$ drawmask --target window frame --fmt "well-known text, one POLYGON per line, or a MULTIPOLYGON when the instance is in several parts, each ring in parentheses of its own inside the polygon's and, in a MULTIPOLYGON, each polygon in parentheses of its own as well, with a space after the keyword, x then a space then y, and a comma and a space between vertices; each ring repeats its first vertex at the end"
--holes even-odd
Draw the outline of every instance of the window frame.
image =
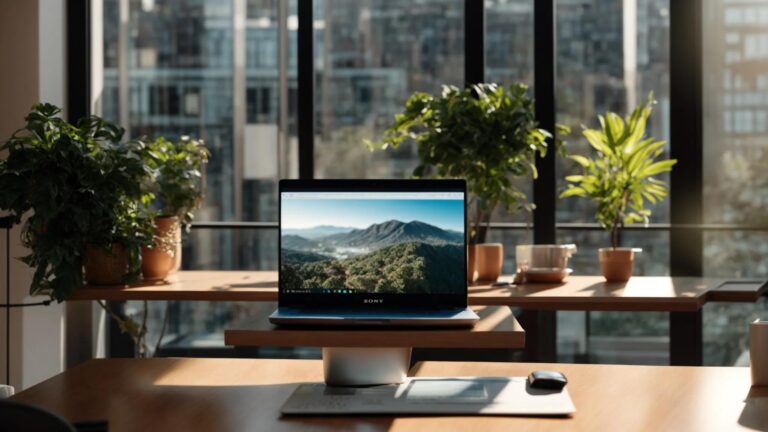
MULTIPOLYGON (((630 230, 647 229, 670 232, 670 271, 672 276, 703 276, 703 233, 710 231, 768 231, 768 225, 703 224, 703 90, 702 86, 703 60, 702 52, 703 0, 675 0, 670 2, 670 149, 672 157, 678 159, 678 165, 670 177, 670 224, 657 223, 644 227, 626 227, 630 230)), ((314 178, 315 82, 313 0, 298 0, 298 87, 297 91, 298 137, 298 171, 300 180, 314 178)), ((70 121, 91 114, 91 38, 92 0, 69 0, 66 7, 67 21, 67 113, 70 121)), ((537 102, 536 116, 542 127, 555 132, 556 42, 556 0, 532 0, 534 7, 534 95, 537 102)), ((536 206, 533 216, 533 237, 535 243, 555 243, 557 230, 602 230, 597 224, 581 223, 557 223, 555 210, 557 202, 555 152, 550 152, 546 157, 535 160, 540 175, 533 184, 533 201, 536 206)), ((485 80, 485 2, 481 0, 464 0, 464 34, 465 84, 469 85, 485 80)), ((194 223, 191 229, 238 230, 242 229, 277 230, 277 222, 216 221, 194 223)), ((494 222, 489 227, 501 230, 523 230, 529 228, 523 223, 494 222)), ((111 354, 121 350, 113 347, 116 338, 110 337, 111 354)), ((118 329, 113 329, 113 335, 119 335, 118 329)))

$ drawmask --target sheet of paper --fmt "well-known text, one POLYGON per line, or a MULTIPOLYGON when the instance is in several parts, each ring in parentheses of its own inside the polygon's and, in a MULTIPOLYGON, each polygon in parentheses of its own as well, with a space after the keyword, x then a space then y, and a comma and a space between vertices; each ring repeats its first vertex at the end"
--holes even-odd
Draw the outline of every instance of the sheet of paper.
POLYGON ((504 415, 570 415, 576 411, 567 389, 559 391, 531 389, 525 377, 420 377, 408 378, 403 384, 359 388, 343 387, 329 387, 321 383, 300 384, 282 407, 281 412, 287 415, 330 415, 391 414, 504 415))

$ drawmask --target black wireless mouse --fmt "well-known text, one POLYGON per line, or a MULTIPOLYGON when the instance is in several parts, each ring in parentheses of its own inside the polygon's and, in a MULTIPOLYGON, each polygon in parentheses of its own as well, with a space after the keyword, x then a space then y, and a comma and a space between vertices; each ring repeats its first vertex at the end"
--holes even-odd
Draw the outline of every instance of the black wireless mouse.
POLYGON ((554 371, 533 371, 528 377, 528 382, 531 388, 551 390, 560 390, 565 387, 568 381, 563 373, 554 371))

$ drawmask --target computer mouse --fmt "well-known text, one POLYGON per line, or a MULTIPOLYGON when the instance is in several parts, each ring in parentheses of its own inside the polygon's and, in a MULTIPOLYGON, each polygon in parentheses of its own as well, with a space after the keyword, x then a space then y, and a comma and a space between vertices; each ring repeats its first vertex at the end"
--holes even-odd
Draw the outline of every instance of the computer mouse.
POLYGON ((531 388, 553 390, 560 390, 565 387, 568 381, 563 373, 555 371, 533 371, 528 377, 528 381, 531 388))

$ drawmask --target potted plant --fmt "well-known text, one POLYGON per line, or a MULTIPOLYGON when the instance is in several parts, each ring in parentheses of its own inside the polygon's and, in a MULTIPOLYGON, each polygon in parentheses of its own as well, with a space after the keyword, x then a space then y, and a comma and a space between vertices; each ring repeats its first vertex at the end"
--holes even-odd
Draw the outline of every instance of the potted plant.
POLYGON ((646 123, 652 112, 653 98, 651 93, 646 104, 639 106, 625 119, 612 112, 599 116, 600 129, 585 129, 582 133, 596 153, 594 158, 576 155, 569 157, 582 167, 582 174, 568 176, 564 178, 571 184, 561 193, 560 198, 575 196, 589 199, 597 203, 596 221, 610 233, 612 247, 599 249, 599 259, 604 277, 610 282, 624 282, 631 277, 636 249, 619 247, 619 233, 624 224, 647 223, 652 213, 645 203, 657 204, 668 195, 668 186, 655 176, 672 170, 677 160, 662 159, 666 142, 646 136, 646 123))
POLYGON ((386 130, 380 143, 366 142, 371 149, 396 148, 404 142, 412 140, 416 143, 420 163, 413 173, 413 177, 466 178, 469 196, 468 209, 469 260, 468 265, 468 280, 472 283, 476 267, 478 280, 495 280, 500 275, 503 258, 503 245, 485 243, 492 214, 497 207, 504 206, 508 211, 529 210, 534 207, 528 202, 525 194, 514 185, 512 179, 517 176, 537 177, 534 160, 536 154, 545 155, 547 148, 547 140, 552 135, 547 131, 539 128, 534 113, 534 101, 528 95, 527 86, 518 83, 506 88, 496 84, 477 84, 464 89, 445 85, 440 95, 436 96, 421 92, 414 93, 406 102, 404 110, 396 115, 394 124, 386 130))
POLYGON ((74 289, 84 284, 83 267, 88 282, 94 284, 127 283, 139 276, 139 249, 150 240, 152 230, 147 207, 149 197, 140 186, 151 173, 139 157, 142 147, 141 142, 120 143, 124 130, 97 117, 87 117, 73 125, 58 117, 61 109, 49 104, 36 104, 26 118, 26 126, 16 132, 0 149, 7 151, 7 158, 0 162, 0 208, 10 211, 17 223, 27 216, 22 231, 22 242, 31 252, 21 260, 35 270, 30 289, 30 295, 46 294, 59 301, 65 300, 74 289))
POLYGON ((163 279, 171 272, 177 271, 181 264, 181 226, 188 228, 194 216, 193 211, 201 204, 203 197, 202 169, 208 158, 209 154, 202 141, 183 136, 178 142, 173 142, 161 137, 148 144, 144 152, 144 158, 149 166, 155 170, 155 176, 146 188, 154 196, 153 205, 158 215, 154 220, 155 231, 153 243, 142 250, 142 271, 145 279, 163 279))

